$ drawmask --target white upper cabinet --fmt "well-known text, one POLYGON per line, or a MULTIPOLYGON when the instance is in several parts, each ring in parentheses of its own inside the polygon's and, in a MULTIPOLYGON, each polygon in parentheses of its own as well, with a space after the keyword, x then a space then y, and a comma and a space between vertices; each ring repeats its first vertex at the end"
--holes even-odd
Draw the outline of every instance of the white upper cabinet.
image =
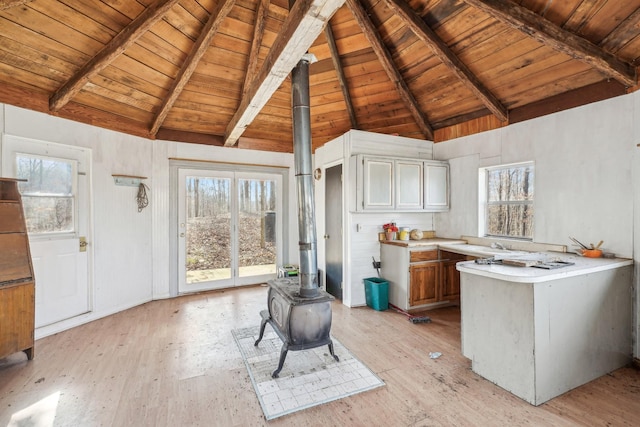
POLYGON ((377 158, 362 157, 362 161, 360 162, 363 166, 364 174, 364 198, 363 209, 381 209, 388 210, 394 208, 394 198, 393 187, 394 181, 393 177, 394 173, 394 164, 393 160, 389 160, 377 158))
POLYGON ((395 197, 395 208, 398 210, 423 210, 423 162, 419 162, 407 160, 395 160, 395 197))
POLYGON ((424 204, 425 210, 432 211, 447 211, 449 208, 449 164, 442 162, 424 162, 424 174, 425 178, 424 195, 424 204))
POLYGON ((356 155, 355 161, 358 172, 356 195, 356 211, 423 211, 430 212, 448 210, 448 164, 442 162, 380 157, 364 155, 356 155))

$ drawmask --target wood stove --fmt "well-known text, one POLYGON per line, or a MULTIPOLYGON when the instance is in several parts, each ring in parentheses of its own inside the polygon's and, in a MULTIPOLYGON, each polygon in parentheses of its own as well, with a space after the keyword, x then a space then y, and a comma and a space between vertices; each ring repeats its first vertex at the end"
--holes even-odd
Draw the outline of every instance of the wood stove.
POLYGON ((272 374, 272 378, 277 378, 283 367, 288 351, 304 350, 327 345, 330 353, 336 361, 340 360, 335 354, 330 334, 332 315, 331 303, 334 299, 332 295, 320 290, 315 297, 304 297, 300 296, 298 279, 281 278, 269 281, 268 302, 268 309, 260 312, 262 319, 259 336, 255 343, 256 347, 262 340, 266 324, 270 324, 283 342, 278 367, 272 374))
POLYGON ((330 333, 332 316, 331 303, 334 299, 331 295, 318 288, 317 255, 311 149, 309 98, 309 61, 315 59, 312 55, 306 54, 298 63, 292 72, 292 91, 294 146, 294 155, 298 203, 298 221, 300 262, 299 277, 269 280, 268 309, 260 312, 262 318, 259 336, 255 343, 257 347, 263 336, 266 323, 270 324, 283 342, 278 367, 272 374, 272 378, 277 378, 283 366, 288 351, 309 349, 328 344, 330 353, 337 362, 339 358, 335 355, 330 333))

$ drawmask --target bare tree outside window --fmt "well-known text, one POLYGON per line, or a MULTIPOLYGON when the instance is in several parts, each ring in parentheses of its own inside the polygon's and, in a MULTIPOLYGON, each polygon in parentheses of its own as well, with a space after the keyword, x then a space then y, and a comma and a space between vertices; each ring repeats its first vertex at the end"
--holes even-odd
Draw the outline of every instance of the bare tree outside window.
POLYGON ((522 165, 491 169, 487 171, 487 181, 486 228, 486 236, 532 239, 533 235, 533 224, 534 210, 533 206, 534 194, 534 168, 532 164, 522 165))
POLYGON ((75 231, 75 161, 63 159, 45 158, 30 155, 18 154, 16 158, 17 166, 17 177, 27 181, 19 183, 20 185, 28 232, 32 234, 71 232, 75 231))

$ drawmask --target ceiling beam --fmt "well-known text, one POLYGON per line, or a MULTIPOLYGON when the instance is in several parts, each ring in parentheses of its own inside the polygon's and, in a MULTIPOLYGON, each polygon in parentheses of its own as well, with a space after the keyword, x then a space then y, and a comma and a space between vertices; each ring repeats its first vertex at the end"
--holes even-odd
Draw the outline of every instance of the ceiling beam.
POLYGON ((49 104, 50 110, 54 112, 65 106, 82 88, 90 79, 104 69, 130 46, 138 40, 145 32, 165 15, 180 0, 159 0, 149 6, 126 27, 108 43, 92 58, 86 63, 63 85, 50 97, 49 104))
POLYGON ((3 10, 22 5, 29 2, 34 1, 32 0, 0 0, 0 10, 3 10))
POLYGON ((408 108, 421 131, 427 139, 433 140, 433 130, 422 111, 404 79, 394 64, 391 54, 385 45, 368 16, 368 14, 358 0, 346 0, 346 3, 372 47, 389 79, 395 84, 396 90, 407 108, 408 108))
POLYGON ((258 114, 274 93, 314 42, 328 21, 333 15, 337 9, 341 7, 345 0, 298 0, 291 9, 259 72, 246 94, 241 101, 239 107, 227 127, 225 134, 225 146, 234 146, 241 135, 258 114))
POLYGON ((500 121, 508 121, 508 110, 482 83, 425 22, 420 15, 417 14, 405 0, 385 0, 387 4, 414 33, 422 41, 431 48, 433 52, 439 59, 500 121))
POLYGON ((350 95, 346 78, 340 59, 338 50, 330 23, 328 23, 324 30, 331 55, 331 58, 340 84, 347 110, 350 120, 352 129, 358 129, 358 125, 352 100, 350 95))
POLYGON ((624 84, 628 87, 636 84, 637 80, 636 70, 632 65, 605 51, 587 40, 561 28, 533 12, 511 1, 497 0, 462 0, 468 4, 486 13, 507 25, 524 33, 551 48, 561 52, 575 59, 586 63, 608 76, 624 84))
POLYGON ((256 12, 256 19, 254 27, 254 31, 249 55, 249 59, 243 85, 243 97, 246 93, 251 83, 256 77, 258 69, 258 61, 260 48, 264 34, 265 24, 269 9, 270 0, 259 0, 258 9, 256 12))
POLYGON ((216 9, 211 15, 208 20, 177 75, 173 82, 171 87, 152 123, 150 130, 150 135, 155 135, 191 77, 202 57, 210 46, 211 41, 220 27, 222 22, 229 13, 235 4, 237 0, 220 0, 216 9))

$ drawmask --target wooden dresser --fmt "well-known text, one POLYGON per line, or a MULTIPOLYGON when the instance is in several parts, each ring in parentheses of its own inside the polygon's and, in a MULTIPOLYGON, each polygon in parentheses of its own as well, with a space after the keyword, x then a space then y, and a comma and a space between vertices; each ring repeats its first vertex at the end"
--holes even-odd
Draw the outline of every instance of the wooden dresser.
POLYGON ((14 179, 0 178, 0 359, 20 351, 25 352, 30 361, 34 355, 35 292, 35 284, 26 226, 20 194, 18 188, 18 181, 14 179))

